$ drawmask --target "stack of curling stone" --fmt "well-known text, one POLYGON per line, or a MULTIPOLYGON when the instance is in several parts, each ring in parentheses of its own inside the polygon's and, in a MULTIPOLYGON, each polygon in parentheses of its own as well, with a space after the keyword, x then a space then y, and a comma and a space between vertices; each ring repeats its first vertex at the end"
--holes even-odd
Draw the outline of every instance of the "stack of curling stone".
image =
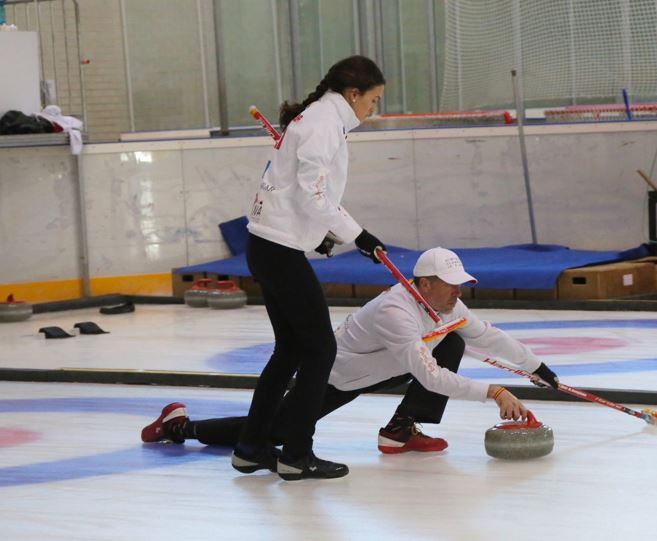
POLYGON ((184 300, 187 305, 191 307, 207 307, 208 305, 207 299, 209 291, 212 287, 213 279, 200 279, 195 281, 191 288, 184 293, 184 300))
POLYGON ((247 301, 247 296, 245 292, 236 286, 234 282, 230 280, 226 280, 216 282, 215 288, 209 291, 207 295, 207 303, 210 308, 215 309, 224 309, 239 308, 245 305, 247 301))
POLYGON ((30 303, 19 301, 15 301, 13 296, 11 293, 5 302, 0 302, 0 322, 15 322, 29 319, 33 313, 32 305, 30 303))
POLYGON ((526 459, 542 457, 550 453, 554 446, 554 438, 552 429, 537 420, 532 413, 528 411, 527 420, 523 422, 509 421, 498 424, 486 431, 485 438, 485 447, 487 454, 495 458, 506 459, 526 459))

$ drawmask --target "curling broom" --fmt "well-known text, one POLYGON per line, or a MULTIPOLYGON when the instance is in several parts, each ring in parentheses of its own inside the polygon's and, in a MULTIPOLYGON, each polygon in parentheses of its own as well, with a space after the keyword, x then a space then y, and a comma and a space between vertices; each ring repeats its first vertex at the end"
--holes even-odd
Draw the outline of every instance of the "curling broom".
MULTIPOLYGON (((558 385, 558 390, 579 398, 585 400, 603 405, 644 420, 649 424, 657 426, 657 410, 646 408, 641 411, 638 411, 628 407, 611 401, 586 391, 574 388, 560 382, 558 385)), ((538 378, 536 376, 525 371, 507 366, 496 360, 477 353, 468 348, 467 353, 477 359, 488 364, 533 380, 538 378)))

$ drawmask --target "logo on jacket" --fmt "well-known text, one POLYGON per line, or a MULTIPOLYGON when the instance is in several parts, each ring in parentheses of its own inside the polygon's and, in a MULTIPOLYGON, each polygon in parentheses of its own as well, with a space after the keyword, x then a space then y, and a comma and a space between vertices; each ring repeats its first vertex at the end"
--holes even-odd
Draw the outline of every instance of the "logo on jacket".
POLYGON ((257 193, 251 210, 250 216, 252 220, 256 222, 260 219, 262 212, 263 205, 263 201, 259 197, 257 193))
POLYGON ((261 178, 264 178, 265 175, 269 168, 270 168, 271 164, 271 160, 268 160, 261 176, 261 178))
POLYGON ((315 184, 315 192, 313 195, 316 199, 320 199, 324 198, 325 194, 324 193, 326 185, 326 179, 324 175, 320 175, 315 184))

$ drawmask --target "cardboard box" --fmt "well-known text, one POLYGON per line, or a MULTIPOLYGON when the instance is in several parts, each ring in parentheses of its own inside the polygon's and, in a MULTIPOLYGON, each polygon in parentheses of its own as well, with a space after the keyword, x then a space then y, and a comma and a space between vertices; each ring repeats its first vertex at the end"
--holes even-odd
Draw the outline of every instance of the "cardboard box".
POLYGON ((514 289, 510 289, 482 288, 475 287, 473 290, 474 299, 485 300, 510 300, 514 299, 514 289))
POLYGON ((179 298, 183 298, 184 294, 187 289, 191 288, 195 280, 195 274, 191 273, 181 274, 177 274, 172 272, 172 290, 173 296, 179 298))
POLYGON ((555 287, 551 289, 514 289, 514 298, 517 300, 556 300, 558 296, 557 288, 555 287))
POLYGON ((657 291, 657 256, 649 256, 639 259, 631 261, 634 262, 643 262, 652 263, 654 266, 656 280, 655 287, 657 291))
POLYGON ((609 299, 649 293, 654 292, 657 285, 655 267, 651 262, 622 262, 611 264, 567 270, 560 275, 557 286, 559 299, 609 299))
POLYGON ((258 282, 251 277, 239 277, 239 282, 236 282, 240 288, 246 292, 247 296, 262 297, 262 291, 260 286, 258 282))
POLYGON ((385 291, 392 286, 386 285, 370 285, 354 284, 354 297, 360 299, 372 299, 376 297, 381 293, 385 291))
POLYGON ((334 298, 332 299, 341 298, 339 299, 348 298, 353 298, 354 294, 353 290, 354 286, 351 284, 325 283, 321 285, 322 287, 326 298, 334 298))

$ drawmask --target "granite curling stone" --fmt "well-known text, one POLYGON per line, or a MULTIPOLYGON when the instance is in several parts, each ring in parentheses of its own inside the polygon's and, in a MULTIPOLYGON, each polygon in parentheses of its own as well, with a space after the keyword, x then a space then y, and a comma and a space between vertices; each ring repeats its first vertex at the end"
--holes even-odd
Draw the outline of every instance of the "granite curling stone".
POLYGON ((212 309, 230 309, 243 307, 247 301, 247 295, 242 289, 238 288, 232 280, 217 281, 215 288, 209 291, 207 295, 207 304, 212 309))
POLYGON ((485 447, 487 454, 495 458, 514 460, 536 458, 548 455, 554 448, 554 438, 552 429, 537 420, 532 413, 528 412, 527 421, 509 421, 498 424, 486 431, 485 438, 485 447))
POLYGON ((184 293, 184 300, 187 305, 194 308, 201 307, 208 307, 207 299, 208 293, 211 290, 213 279, 200 279, 195 281, 191 288, 184 293))
POLYGON ((33 313, 33 309, 31 304, 26 302, 14 300, 13 294, 10 294, 5 302, 0 302, 0 322, 16 322, 29 319, 33 313))

